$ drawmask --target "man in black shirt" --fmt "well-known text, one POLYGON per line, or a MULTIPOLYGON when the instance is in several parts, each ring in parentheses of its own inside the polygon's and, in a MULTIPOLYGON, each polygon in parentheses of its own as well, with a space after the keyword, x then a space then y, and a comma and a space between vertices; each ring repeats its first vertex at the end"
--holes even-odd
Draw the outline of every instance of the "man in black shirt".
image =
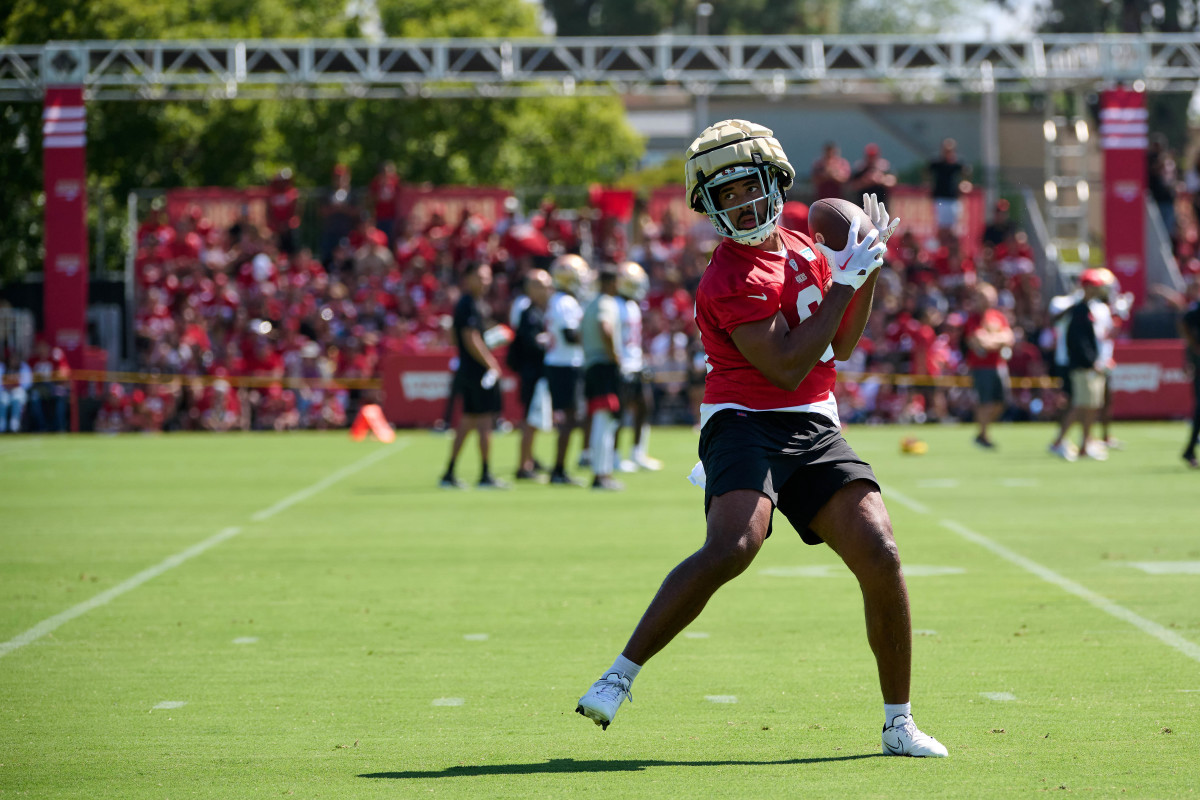
POLYGON ((963 191, 970 191, 970 185, 967 180, 970 170, 958 160, 955 139, 947 138, 942 143, 939 158, 928 165, 932 181, 931 196, 934 202, 939 237, 955 230, 961 216, 961 204, 960 197, 963 191))
POLYGON ((489 265, 472 262, 467 264, 462 277, 463 293, 455 307, 453 319, 453 331, 459 354, 459 368, 454 380, 463 396, 463 413, 457 424, 448 467, 440 483, 441 488, 464 488, 454 475, 456 462, 468 432, 474 428, 478 433, 482 468, 479 488, 507 488, 507 484, 492 477, 489 470, 489 456, 490 436, 496 415, 501 409, 500 366, 484 342, 486 311, 480 302, 493 281, 489 265))
MULTIPOLYGON (((516 326, 515 337, 508 350, 507 362, 520 378, 520 392, 523 414, 521 425, 521 439, 517 479, 532 480, 537 478, 537 465, 533 455, 533 441, 537 427, 530 418, 537 385, 544 377, 544 358, 549 339, 545 324, 545 311, 554 289, 549 273, 541 269, 533 269, 525 277, 525 292, 531 303, 522 311, 516 326)), ((545 412, 550 413, 548 387, 543 387, 545 412)))
POLYGON ((1179 328, 1185 343, 1185 369, 1190 371, 1193 383, 1194 407, 1192 423, 1183 458, 1191 468, 1200 468, 1200 464, 1196 457, 1197 438, 1200 437, 1200 298, 1186 308, 1179 322, 1179 328))

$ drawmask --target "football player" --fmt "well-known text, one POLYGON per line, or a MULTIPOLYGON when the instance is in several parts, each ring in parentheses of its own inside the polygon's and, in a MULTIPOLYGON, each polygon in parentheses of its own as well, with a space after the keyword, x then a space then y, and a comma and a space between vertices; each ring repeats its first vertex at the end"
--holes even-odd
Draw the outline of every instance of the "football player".
POLYGON ((578 299, 590 279, 590 270, 586 261, 579 255, 567 254, 556 258, 551 267, 551 277, 555 290, 546 313, 546 327, 550 337, 550 343, 544 358, 544 374, 548 383, 558 436, 555 465, 550 477, 550 484, 580 485, 565 472, 565 462, 571 434, 579 425, 578 413, 583 357, 579 328, 582 321, 583 311, 578 299))
POLYGON ((627 261, 618 266, 618 289, 621 318, 620 366, 622 387, 622 404, 632 412, 633 446, 628 464, 620 462, 622 471, 632 471, 638 468, 654 471, 661 470, 662 463, 648 455, 650 388, 645 378, 645 367, 642 344, 642 316, 641 303, 647 295, 649 283, 645 270, 637 262, 627 261))
POLYGON ((616 265, 605 264, 598 271, 599 293, 586 305, 581 326, 581 342, 584 354, 584 385, 588 411, 591 418, 589 446, 594 477, 592 489, 618 491, 624 487, 612 477, 615 458, 615 435, 621 410, 620 399, 619 347, 623 337, 621 329, 620 299, 617 295, 618 273, 616 265))
POLYGON ((840 556, 858 580, 864 598, 868 638, 876 660, 884 703, 883 754, 944 757, 948 750, 914 725, 910 709, 911 627, 908 598, 897 547, 874 473, 842 437, 834 397, 835 359, 846 359, 856 346, 868 318, 885 242, 897 227, 874 197, 864 197, 864 206, 876 229, 861 236, 859 221, 850 223, 846 247, 838 253, 778 224, 786 191, 796 172, 769 128, 741 120, 726 120, 707 128, 686 152, 686 191, 690 207, 707 215, 722 238, 697 289, 696 316, 708 362, 699 449, 702 461, 693 471, 693 483, 704 486, 707 532, 704 544, 668 575, 612 667, 581 697, 576 710, 606 728, 626 698, 641 667, 697 617, 717 588, 747 569, 770 533, 773 510, 778 508, 808 545, 825 543, 840 556))

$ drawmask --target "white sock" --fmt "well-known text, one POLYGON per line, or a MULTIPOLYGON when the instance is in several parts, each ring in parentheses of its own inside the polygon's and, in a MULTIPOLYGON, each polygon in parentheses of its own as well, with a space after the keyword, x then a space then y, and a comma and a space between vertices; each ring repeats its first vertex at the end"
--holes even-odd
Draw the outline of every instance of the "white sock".
POLYGON ((607 466, 606 462, 611 458, 611 445, 606 448, 605 443, 607 436, 610 416, 609 412, 597 410, 593 413, 589 444, 592 457, 592 470, 598 476, 608 475, 611 471, 607 466))
POLYGON ((897 716, 911 716, 911 703, 895 704, 884 704, 885 713, 885 726, 890 726, 893 719, 897 716))
POLYGON ((644 424, 639 429, 640 433, 639 440, 634 449, 634 453, 635 457, 644 457, 648 455, 648 442, 650 435, 650 424, 644 424))
POLYGON ((640 671, 641 666, 634 663, 626 658, 622 655, 618 655, 613 665, 605 674, 616 672, 627 678, 631 684, 640 671))

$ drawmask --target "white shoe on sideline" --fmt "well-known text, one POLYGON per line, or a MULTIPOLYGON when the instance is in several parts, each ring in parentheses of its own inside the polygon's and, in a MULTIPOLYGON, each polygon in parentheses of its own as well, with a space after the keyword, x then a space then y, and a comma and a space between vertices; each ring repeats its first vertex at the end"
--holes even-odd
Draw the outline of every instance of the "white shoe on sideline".
POLYGON ((884 755, 923 757, 946 757, 948 753, 947 748, 933 738, 918 730, 910 715, 900 715, 893 718, 890 725, 884 727, 882 733, 882 751, 884 755))
POLYGON ((1064 440, 1057 445, 1052 444, 1048 447, 1048 451, 1052 454, 1057 456, 1068 462, 1074 462, 1078 456, 1078 448, 1071 442, 1064 440))
POLYGON ((617 468, 619 472, 626 473, 634 473, 638 471, 638 466, 634 461, 627 459, 620 459, 617 468))
POLYGON ((624 700, 628 699, 632 702, 629 679, 616 672, 610 672, 594 683, 588 691, 579 699, 576 712, 592 720, 606 730, 624 700))
POLYGON ((1108 449, 1101 441, 1094 440, 1089 442, 1083 453, 1088 458, 1099 461, 1106 461, 1108 458, 1108 449))
POLYGON ((633 459, 637 466, 644 470, 651 471, 660 471, 663 467, 662 462, 645 454, 635 453, 633 459))

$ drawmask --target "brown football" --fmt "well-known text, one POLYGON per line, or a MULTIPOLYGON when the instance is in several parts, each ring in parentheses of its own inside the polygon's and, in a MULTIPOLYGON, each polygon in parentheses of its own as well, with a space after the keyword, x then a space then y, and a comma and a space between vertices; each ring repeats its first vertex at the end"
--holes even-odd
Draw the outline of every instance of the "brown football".
POLYGON ((860 221, 859 241, 865 233, 876 229, 868 215, 860 206, 846 200, 829 198, 818 200, 810 206, 808 220, 810 236, 814 241, 821 241, 833 251, 841 251, 846 247, 848 232, 852 221, 857 217, 860 221))

